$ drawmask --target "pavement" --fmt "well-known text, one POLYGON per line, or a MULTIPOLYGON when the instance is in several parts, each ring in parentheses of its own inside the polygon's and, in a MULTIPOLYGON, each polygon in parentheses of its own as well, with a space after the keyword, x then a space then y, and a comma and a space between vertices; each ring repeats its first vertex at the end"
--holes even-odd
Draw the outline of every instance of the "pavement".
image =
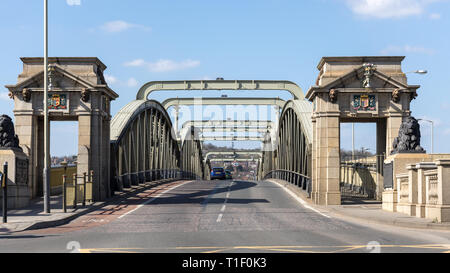
POLYGON ((306 203, 319 211, 345 220, 351 220, 369 224, 378 224, 395 226, 409 228, 427 229, 446 230, 450 230, 450 223, 437 223, 430 219, 420 218, 397 212, 390 212, 382 210, 382 201, 354 199, 343 200, 342 205, 328 206, 321 206, 313 204, 310 198, 307 198, 305 193, 296 187, 282 180, 274 179, 268 179, 269 181, 277 183, 287 188, 294 193, 306 203))
POLYGON ((115 192, 115 195, 107 200, 102 202, 87 203, 84 208, 80 203, 76 209, 68 207, 66 213, 63 212, 62 205, 62 195, 55 196, 51 196, 50 203, 50 207, 51 213, 43 213, 44 203, 43 198, 32 200, 30 206, 24 208, 12 210, 8 210, 7 223, 0 223, 0 235, 9 234, 28 230, 32 230, 48 228, 63 225, 83 215, 99 209, 119 200, 125 199, 130 196, 137 194, 151 188, 173 181, 175 179, 168 179, 157 181, 144 183, 139 185, 135 185, 130 188, 125 188, 120 192, 115 192))

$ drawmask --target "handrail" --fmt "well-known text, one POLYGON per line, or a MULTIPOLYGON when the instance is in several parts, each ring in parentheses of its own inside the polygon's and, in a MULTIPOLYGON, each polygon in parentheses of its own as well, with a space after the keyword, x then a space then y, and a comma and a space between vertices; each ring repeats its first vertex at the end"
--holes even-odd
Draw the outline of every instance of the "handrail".
POLYGON ((308 197, 310 197, 311 196, 312 186, 310 177, 307 176, 303 174, 288 170, 280 169, 276 169, 278 170, 273 170, 268 172, 264 177, 264 181, 265 180, 269 178, 274 178, 284 180, 300 188, 307 193, 308 197))

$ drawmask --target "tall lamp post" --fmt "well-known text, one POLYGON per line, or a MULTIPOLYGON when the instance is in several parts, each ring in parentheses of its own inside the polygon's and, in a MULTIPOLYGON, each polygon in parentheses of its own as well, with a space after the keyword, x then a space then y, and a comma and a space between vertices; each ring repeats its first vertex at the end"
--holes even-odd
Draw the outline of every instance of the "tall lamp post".
POLYGON ((49 170, 49 130, 48 107, 48 88, 49 90, 48 81, 48 0, 44 0, 44 105, 43 103, 44 109, 44 159, 43 180, 44 202, 44 213, 50 213, 50 200, 49 193, 50 195, 49 170))
POLYGON ((432 155, 434 153, 433 140, 433 134, 434 128, 433 130, 434 124, 435 123, 431 120, 423 119, 416 119, 419 121, 423 121, 431 123, 431 151, 432 155))
MULTIPOLYGON (((431 120, 422 119, 418 119, 418 121, 423 121, 430 122, 431 124, 431 152, 432 154, 434 150, 433 149, 433 121, 431 120)), ((426 74, 429 72, 426 70, 417 70, 413 71, 407 72, 404 74, 412 73, 419 74, 424 75, 422 74, 426 74)))

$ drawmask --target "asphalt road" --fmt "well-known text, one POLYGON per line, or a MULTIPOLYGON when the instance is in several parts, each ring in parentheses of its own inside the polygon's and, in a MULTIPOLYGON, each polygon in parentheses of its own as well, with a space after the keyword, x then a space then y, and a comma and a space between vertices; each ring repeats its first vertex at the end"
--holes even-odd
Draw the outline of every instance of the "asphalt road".
POLYGON ((278 185, 271 182, 231 181, 215 181, 178 181, 151 189, 119 203, 112 204, 98 211, 80 217, 64 226, 0 236, 0 252, 68 252, 72 251, 89 252, 136 252, 231 253, 265 253, 269 252, 282 253, 337 252, 450 252, 450 232, 418 230, 386 226, 377 226, 341 220, 305 207, 278 185))

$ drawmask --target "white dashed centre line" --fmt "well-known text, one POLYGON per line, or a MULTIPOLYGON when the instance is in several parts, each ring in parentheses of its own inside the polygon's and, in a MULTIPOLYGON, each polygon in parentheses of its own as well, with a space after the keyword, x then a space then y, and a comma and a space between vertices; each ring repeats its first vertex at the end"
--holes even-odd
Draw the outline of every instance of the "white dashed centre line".
MULTIPOLYGON (((228 186, 228 191, 226 197, 226 198, 222 207, 220 211, 223 212, 224 212, 226 208, 226 204, 230 195, 230 192, 231 186, 233 182, 228 186)), ((220 222, 223 216, 223 213, 220 213, 217 218, 216 222, 220 222)))

